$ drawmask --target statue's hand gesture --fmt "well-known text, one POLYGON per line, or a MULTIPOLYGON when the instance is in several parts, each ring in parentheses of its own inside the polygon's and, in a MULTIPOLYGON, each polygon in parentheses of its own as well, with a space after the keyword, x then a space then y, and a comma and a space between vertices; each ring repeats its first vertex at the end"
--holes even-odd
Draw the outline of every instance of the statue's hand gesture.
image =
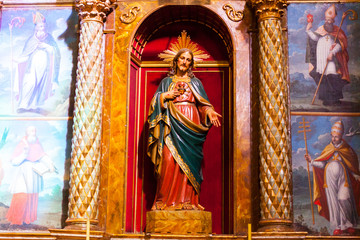
POLYGON ((179 96, 180 96, 180 92, 176 89, 172 89, 174 90, 171 90, 167 92, 164 93, 164 98, 168 100, 172 100, 179 96))
POLYGON ((212 109, 210 109, 208 113, 208 118, 209 116, 210 121, 213 125, 217 127, 221 126, 221 124, 218 118, 218 117, 222 117, 221 115, 216 112, 212 109))

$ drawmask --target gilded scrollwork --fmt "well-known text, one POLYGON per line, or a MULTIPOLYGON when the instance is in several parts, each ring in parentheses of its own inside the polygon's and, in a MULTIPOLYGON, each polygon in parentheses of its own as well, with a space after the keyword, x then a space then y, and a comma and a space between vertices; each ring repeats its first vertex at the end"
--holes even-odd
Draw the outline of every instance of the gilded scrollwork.
POLYGON ((101 21, 105 20, 108 13, 109 13, 111 9, 111 5, 116 1, 114 0, 76 0, 75 5, 76 9, 79 13, 79 17, 83 20, 88 19, 93 19, 101 21))
POLYGON ((223 11, 224 9, 228 17, 231 21, 238 22, 242 20, 244 16, 244 13, 242 11, 238 10, 236 11, 233 7, 233 6, 229 4, 225 4, 223 7, 223 11))
POLYGON ((131 8, 128 13, 125 13, 120 16, 120 20, 124 23, 129 24, 133 22, 136 18, 138 13, 140 12, 141 8, 140 6, 135 6, 131 8))

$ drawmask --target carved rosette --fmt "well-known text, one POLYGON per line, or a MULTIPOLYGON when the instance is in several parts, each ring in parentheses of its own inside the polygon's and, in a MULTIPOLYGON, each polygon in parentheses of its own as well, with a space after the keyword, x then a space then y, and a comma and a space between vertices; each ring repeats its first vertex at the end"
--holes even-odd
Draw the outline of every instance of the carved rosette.
POLYGON ((259 68, 260 78, 259 87, 260 109, 260 187, 261 193, 260 204, 261 216, 260 225, 281 225, 292 224, 291 199, 292 195, 291 166, 290 156, 291 150, 289 125, 290 127, 289 102, 289 89, 286 70, 286 61, 284 47, 284 41, 280 17, 283 11, 282 7, 286 6, 285 1, 255 1, 259 18, 259 47, 260 51, 259 68))
POLYGON ((100 175, 101 126, 103 77, 104 79, 103 66, 103 22, 107 12, 98 12, 101 11, 109 11, 109 1, 77 1, 77 7, 80 11, 79 15, 82 17, 81 25, 79 50, 75 96, 73 133, 71 159, 69 205, 69 214, 67 222, 69 228, 84 228, 86 220, 90 219, 92 225, 97 224, 98 214, 98 201, 99 193, 100 175))

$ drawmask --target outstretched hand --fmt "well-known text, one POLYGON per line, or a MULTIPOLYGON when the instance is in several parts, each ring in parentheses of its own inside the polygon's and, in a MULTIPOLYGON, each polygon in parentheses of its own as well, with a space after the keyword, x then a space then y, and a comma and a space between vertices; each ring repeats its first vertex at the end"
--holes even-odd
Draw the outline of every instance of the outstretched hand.
POLYGON ((217 127, 221 126, 221 124, 218 118, 218 117, 222 117, 221 115, 216 112, 212 109, 210 109, 208 114, 210 121, 213 125, 217 127))

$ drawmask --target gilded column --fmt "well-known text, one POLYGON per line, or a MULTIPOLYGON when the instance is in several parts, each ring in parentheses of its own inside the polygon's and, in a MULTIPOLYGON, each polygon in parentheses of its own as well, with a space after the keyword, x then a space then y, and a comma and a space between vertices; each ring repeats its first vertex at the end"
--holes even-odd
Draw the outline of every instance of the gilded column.
POLYGON ((291 162, 290 158, 291 150, 290 139, 289 90, 289 86, 286 69, 286 59, 284 47, 284 40, 281 21, 281 17, 285 11, 287 5, 286 0, 252 0, 258 18, 259 38, 259 94, 260 110, 260 142, 260 208, 261 214, 259 231, 286 231, 290 230, 289 225, 292 224, 292 193, 291 162))
POLYGON ((101 128, 102 100, 103 80, 104 76, 103 69, 103 30, 106 14, 110 12, 111 5, 115 0, 76 0, 76 8, 79 13, 80 21, 80 38, 77 70, 74 111, 70 177, 69 210, 66 228, 85 228, 88 219, 90 220, 91 226, 96 227, 98 223, 98 203, 100 179, 99 176, 100 170, 101 128))

